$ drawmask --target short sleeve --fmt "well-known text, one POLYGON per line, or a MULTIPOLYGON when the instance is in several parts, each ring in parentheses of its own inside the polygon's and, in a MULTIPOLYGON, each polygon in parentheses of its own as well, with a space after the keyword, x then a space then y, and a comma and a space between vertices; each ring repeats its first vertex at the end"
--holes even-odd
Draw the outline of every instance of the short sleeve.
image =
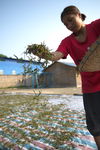
POLYGON ((68 39, 66 38, 63 40, 62 40, 56 51, 58 51, 64 54, 64 55, 63 59, 67 58, 68 52, 68 39))
POLYGON ((97 35, 100 36, 100 19, 96 19, 98 20, 93 21, 91 24, 97 35))

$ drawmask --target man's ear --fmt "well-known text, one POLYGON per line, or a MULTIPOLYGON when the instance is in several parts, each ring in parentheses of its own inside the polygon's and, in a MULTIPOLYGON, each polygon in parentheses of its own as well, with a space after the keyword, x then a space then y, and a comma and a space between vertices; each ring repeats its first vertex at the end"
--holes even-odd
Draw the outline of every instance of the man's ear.
POLYGON ((78 14, 81 19, 82 19, 82 15, 80 13, 78 14))

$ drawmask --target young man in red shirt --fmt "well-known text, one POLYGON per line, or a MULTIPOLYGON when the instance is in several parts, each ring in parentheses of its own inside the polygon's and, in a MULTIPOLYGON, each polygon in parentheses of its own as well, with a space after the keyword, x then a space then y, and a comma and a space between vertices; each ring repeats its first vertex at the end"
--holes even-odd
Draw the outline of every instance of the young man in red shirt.
MULTIPOLYGON (((62 58, 66 58, 68 54, 71 56, 77 66, 80 62, 88 49, 91 45, 91 44, 95 42, 96 40, 100 35, 100 19, 96 20, 91 23, 86 25, 84 22, 84 21, 86 17, 85 15, 80 13, 79 9, 75 6, 69 6, 65 8, 61 14, 61 20, 68 30, 72 31, 72 34, 61 41, 61 42, 57 50, 50 55, 52 55, 51 60, 56 61, 62 58)), ((84 106, 86 114, 86 119, 87 127, 90 132, 93 136, 97 145, 98 149, 100 149, 100 71, 97 71, 93 72, 81 72, 82 86, 83 98, 84 106)), ((41 57, 46 58, 46 56, 38 56, 41 57)))

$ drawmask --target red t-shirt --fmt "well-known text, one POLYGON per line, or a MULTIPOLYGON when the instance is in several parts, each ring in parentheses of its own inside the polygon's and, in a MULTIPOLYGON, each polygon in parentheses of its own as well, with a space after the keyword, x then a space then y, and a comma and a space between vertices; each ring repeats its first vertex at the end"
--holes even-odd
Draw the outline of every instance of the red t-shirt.
MULTIPOLYGON (((73 34, 72 34, 61 41, 61 42, 57 50, 58 51, 62 52, 64 54, 64 58, 66 58, 68 54, 71 56, 77 66, 82 59, 88 49, 92 43, 96 41, 96 40, 100 35, 100 19, 97 20, 96 20, 91 23, 86 25, 86 29, 87 35, 86 40, 84 42, 80 42, 76 40, 73 34)), ((95 71, 97 72, 81 72, 80 75, 81 73, 82 85, 82 92, 85 93, 90 93, 100 91, 100 71, 95 71)))

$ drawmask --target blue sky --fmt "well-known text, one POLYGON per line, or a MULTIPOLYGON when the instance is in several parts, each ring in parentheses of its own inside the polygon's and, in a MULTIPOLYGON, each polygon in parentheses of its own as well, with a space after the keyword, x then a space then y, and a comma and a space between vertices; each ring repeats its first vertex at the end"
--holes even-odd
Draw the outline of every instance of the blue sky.
MULTIPOLYGON (((69 35, 70 33, 61 22, 60 19, 60 15, 62 11, 66 6, 71 5, 75 5, 79 8, 81 12, 86 14, 87 17, 85 23, 89 23, 94 20, 99 18, 100 10, 100 0, 92 0, 90 1, 84 0, 85 1, 79 0, 31 0, 0 0, 0 53, 1 53, 8 56, 9 57, 14 57, 12 56, 16 55, 19 57, 23 57, 23 53, 26 49, 28 44, 33 44, 37 43, 38 44, 44 41, 47 46, 54 51, 56 50, 62 39, 69 35)), ((67 61, 71 61, 69 57, 67 61)))

